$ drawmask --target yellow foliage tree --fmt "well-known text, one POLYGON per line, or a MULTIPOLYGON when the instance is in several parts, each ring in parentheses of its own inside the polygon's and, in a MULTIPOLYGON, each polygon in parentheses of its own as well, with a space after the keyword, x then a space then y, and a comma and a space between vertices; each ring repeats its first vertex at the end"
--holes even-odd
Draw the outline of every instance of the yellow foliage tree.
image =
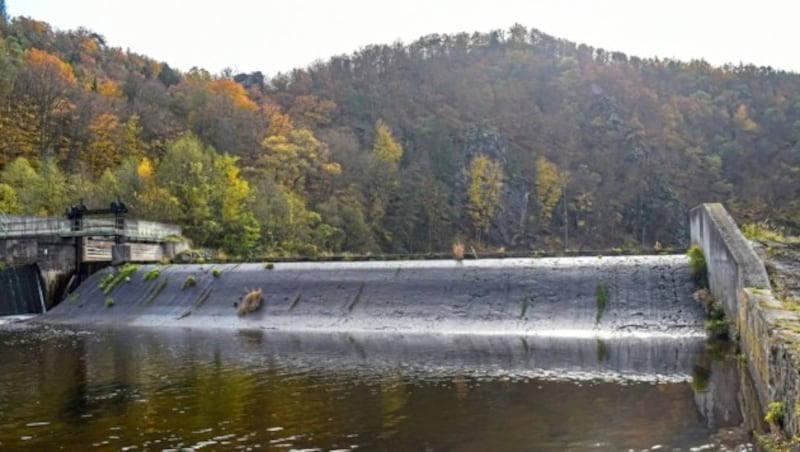
POLYGON ((116 82, 109 80, 103 80, 98 85, 98 93, 105 97, 114 99, 118 99, 123 97, 124 95, 118 84, 116 82))
POLYGON ((40 146, 40 123, 37 118, 36 110, 31 104, 20 103, 14 106, 8 105, 0 109, 0 166, 4 166, 18 157, 34 158, 38 157, 40 146))
POLYGON ((152 182, 155 172, 155 170, 151 160, 146 157, 142 158, 137 167, 137 175, 142 181, 147 183, 152 182))
POLYGON ((395 139, 392 134, 390 129, 383 120, 378 120, 375 125, 376 137, 373 147, 374 154, 384 161, 396 166, 403 154, 403 148, 395 139))
POLYGON ((282 113, 280 107, 274 104, 268 103, 262 106, 264 116, 266 117, 269 123, 267 131, 267 136, 270 137, 277 136, 288 137, 294 129, 294 125, 290 116, 282 113))
POLYGON ((23 212, 23 208, 18 199, 17 194, 13 187, 5 183, 0 183, 0 214, 15 214, 23 212))
POLYGON ((236 164, 238 158, 225 154, 216 158, 214 165, 216 174, 213 182, 220 215, 218 219, 222 228, 222 232, 216 244, 227 251, 240 255, 246 255, 257 242, 260 236, 259 226, 250 208, 253 195, 248 182, 239 176, 240 171, 236 164))
POLYGON ((122 127, 119 143, 119 153, 126 157, 143 155, 147 151, 148 147, 146 143, 141 139, 142 127, 139 123, 140 117, 135 114, 129 117, 122 127))
POLYGON ((739 128, 746 132, 751 133, 757 133, 760 129, 757 123, 756 123, 749 117, 748 113, 747 106, 742 103, 737 109, 734 115, 734 121, 739 128))
POLYGON ((542 224, 548 224, 552 218, 553 210, 558 202, 562 192, 564 180, 564 176, 553 163, 548 160, 543 156, 540 156, 536 162, 536 175, 535 186, 536 198, 539 210, 539 217, 542 224))
POLYGON ((500 205, 503 180, 503 172, 499 163, 482 154, 475 157, 472 161, 469 169, 468 206, 468 212, 476 231, 476 237, 481 241, 481 235, 488 233, 494 218, 500 205))
POLYGON ((82 159, 88 166, 93 175, 99 176, 105 168, 109 168, 115 165, 119 162, 118 143, 118 137, 120 125, 117 117, 111 113, 102 113, 91 122, 88 128, 91 134, 90 140, 83 153, 82 159))
POLYGON ((277 135, 266 138, 262 144, 266 152, 259 160, 259 166, 273 173, 276 181, 285 188, 301 194, 307 199, 315 189, 314 185, 330 176, 339 174, 341 169, 338 163, 330 161, 329 151, 327 147, 316 139, 311 131, 307 129, 295 129, 287 136, 277 135))

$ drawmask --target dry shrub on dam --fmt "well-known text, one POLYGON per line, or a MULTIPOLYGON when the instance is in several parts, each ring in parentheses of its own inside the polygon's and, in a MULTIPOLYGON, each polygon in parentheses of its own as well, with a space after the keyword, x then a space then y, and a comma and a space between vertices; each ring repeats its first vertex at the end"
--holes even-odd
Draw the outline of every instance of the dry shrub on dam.
POLYGON ((237 312, 239 316, 244 316, 259 309, 261 305, 263 294, 262 289, 255 289, 247 292, 242 298, 241 302, 237 306, 237 312))
POLYGON ((454 259, 458 261, 462 261, 464 259, 465 251, 465 245, 459 240, 452 244, 452 251, 454 259))

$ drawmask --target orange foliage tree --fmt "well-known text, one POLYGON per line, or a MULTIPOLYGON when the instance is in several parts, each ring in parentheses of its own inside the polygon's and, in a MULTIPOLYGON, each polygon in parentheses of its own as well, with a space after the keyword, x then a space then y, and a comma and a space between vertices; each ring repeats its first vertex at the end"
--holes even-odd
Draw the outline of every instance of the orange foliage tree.
POLYGON ((44 155, 55 142, 52 129, 55 118, 69 110, 70 106, 68 95, 70 91, 77 83, 71 67, 66 63, 56 56, 42 50, 32 48, 25 51, 23 57, 23 66, 19 79, 24 93, 24 101, 33 107, 39 126, 38 146, 40 154, 44 155))

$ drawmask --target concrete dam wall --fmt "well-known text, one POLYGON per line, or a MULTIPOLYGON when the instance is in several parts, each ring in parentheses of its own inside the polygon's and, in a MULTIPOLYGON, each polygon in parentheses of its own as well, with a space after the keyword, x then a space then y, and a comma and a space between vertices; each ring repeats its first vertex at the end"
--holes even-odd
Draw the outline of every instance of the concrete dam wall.
POLYGON ((685 256, 651 256, 599 257, 514 259, 370 262, 276 263, 272 269, 263 264, 145 265, 126 277, 118 276, 116 284, 106 283, 110 269, 94 275, 38 321, 69 324, 163 326, 334 332, 395 332, 535 335, 581 337, 628 335, 703 336, 704 311, 691 297, 693 287, 685 256), (262 290, 261 308, 240 317, 236 311, 244 296, 251 290, 262 290))
POLYGON ((763 264, 732 218, 720 203, 700 205, 691 211, 691 240, 702 248, 707 262, 710 290, 716 299, 722 302, 727 317, 731 322, 747 360, 748 367, 761 407, 766 408, 770 402, 782 402, 784 414, 782 429, 791 437, 800 434, 800 357, 797 335, 792 326, 800 323, 800 314, 787 306, 772 293, 768 276, 763 264))

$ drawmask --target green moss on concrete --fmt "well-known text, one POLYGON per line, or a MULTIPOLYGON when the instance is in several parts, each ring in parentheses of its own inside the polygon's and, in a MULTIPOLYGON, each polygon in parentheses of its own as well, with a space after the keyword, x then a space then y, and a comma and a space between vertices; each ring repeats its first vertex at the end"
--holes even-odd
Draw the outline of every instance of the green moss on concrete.
POLYGON ((130 281, 130 276, 138 270, 139 266, 135 264, 124 264, 115 274, 113 271, 109 273, 101 280, 100 285, 104 295, 110 294, 119 283, 123 281, 130 281))
POLYGON ((608 292, 608 288, 605 282, 599 281, 596 287, 596 303, 597 307, 596 314, 596 323, 599 323, 607 307, 609 295, 608 292))

